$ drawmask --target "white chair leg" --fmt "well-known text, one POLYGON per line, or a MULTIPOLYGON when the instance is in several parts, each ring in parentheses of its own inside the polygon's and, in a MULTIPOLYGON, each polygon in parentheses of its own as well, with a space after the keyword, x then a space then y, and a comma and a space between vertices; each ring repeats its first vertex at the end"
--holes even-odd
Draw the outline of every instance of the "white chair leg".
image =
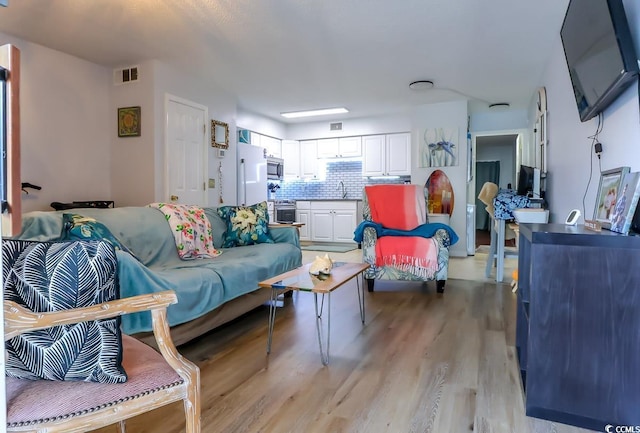
POLYGON ((122 421, 118 421, 120 422, 116 423, 116 427, 117 433, 126 433, 126 425, 124 420, 122 421))
POLYGON ((486 264, 485 273, 486 278, 490 278, 492 268, 496 257, 496 239, 495 220, 492 218, 490 222, 490 249, 488 255, 486 264))
POLYGON ((496 282, 503 282, 504 263, 505 255, 505 221, 506 220, 502 219, 498 221, 497 246, 497 253, 496 276, 496 282))

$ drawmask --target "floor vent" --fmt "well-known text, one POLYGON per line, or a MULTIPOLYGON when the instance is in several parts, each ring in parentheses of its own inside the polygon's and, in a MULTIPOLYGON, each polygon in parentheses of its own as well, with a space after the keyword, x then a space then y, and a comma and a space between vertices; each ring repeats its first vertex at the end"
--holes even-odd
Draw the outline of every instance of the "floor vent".
POLYGON ((127 68, 115 69, 113 77, 115 85, 120 85, 138 81, 139 79, 139 66, 132 66, 127 68))

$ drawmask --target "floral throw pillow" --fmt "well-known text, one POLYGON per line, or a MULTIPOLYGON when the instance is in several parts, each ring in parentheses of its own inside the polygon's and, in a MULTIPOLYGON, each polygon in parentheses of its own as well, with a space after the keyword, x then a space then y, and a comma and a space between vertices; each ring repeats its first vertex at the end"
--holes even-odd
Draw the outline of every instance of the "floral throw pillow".
POLYGON ((135 257, 132 251, 125 246, 117 237, 113 235, 105 225, 92 218, 77 214, 63 213, 63 228, 59 240, 64 241, 103 240, 111 244, 116 250, 120 250, 128 253, 135 257))
POLYGON ((267 202, 263 201, 254 205, 248 206, 226 206, 218 208, 218 214, 225 220, 227 227, 224 238, 223 248, 227 248, 237 246, 243 246, 261 243, 274 243, 268 229, 268 213, 267 202))

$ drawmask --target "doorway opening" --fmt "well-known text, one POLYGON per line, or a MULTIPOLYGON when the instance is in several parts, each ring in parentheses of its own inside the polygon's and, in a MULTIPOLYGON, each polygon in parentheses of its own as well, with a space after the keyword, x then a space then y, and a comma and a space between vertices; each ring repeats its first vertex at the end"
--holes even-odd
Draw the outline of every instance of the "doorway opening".
MULTIPOLYGON (((498 133, 477 134, 475 138, 474 185, 474 196, 476 205, 475 222, 475 243, 476 248, 490 245, 491 231, 491 218, 487 211, 485 206, 477 197, 485 182, 491 182, 497 184, 500 189, 514 189, 516 185, 516 175, 519 164, 522 142, 524 133, 519 131, 507 131, 498 133)), ((515 239, 507 239, 504 246, 515 246, 515 239)))

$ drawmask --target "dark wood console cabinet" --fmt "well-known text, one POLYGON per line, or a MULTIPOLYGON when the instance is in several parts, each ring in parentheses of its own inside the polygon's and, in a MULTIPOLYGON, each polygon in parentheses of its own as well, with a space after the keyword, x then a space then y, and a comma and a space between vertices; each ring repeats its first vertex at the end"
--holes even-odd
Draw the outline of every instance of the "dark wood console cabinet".
POLYGON ((595 232, 587 230, 582 226, 568 226, 560 224, 521 224, 519 229, 518 288, 516 344, 525 394, 526 415, 602 431, 606 424, 640 426, 640 293, 640 236, 625 236, 609 231, 595 232))

